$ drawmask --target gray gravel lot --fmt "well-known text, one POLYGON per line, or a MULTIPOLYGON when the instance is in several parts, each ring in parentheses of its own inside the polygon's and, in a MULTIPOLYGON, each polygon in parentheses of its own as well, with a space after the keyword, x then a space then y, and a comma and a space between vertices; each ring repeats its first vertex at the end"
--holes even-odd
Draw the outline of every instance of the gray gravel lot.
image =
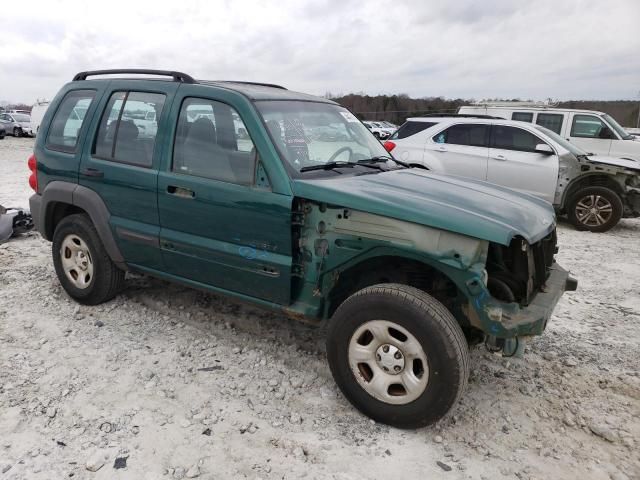
MULTIPOLYGON (((0 245, 0 479, 228 479, 376 479, 380 478, 521 479, 640 479, 640 220, 626 220, 607 234, 580 233, 561 223, 559 261, 579 279, 579 291, 564 295, 545 334, 529 343, 525 359, 507 359, 475 346, 471 352, 472 371, 468 390, 453 412, 433 427, 407 432, 374 423, 352 408, 333 383, 324 354, 324 330, 302 325, 277 314, 143 276, 128 276, 126 292, 98 307, 79 306, 67 297, 54 275, 49 244, 33 233, 0 245)), ((28 207, 27 162, 34 139, 0 139, 0 205, 28 207)))

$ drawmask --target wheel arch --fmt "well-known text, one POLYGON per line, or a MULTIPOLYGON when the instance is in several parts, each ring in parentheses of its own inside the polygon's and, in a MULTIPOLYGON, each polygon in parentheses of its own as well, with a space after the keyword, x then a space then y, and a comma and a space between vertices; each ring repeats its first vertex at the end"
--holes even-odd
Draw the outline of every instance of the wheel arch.
POLYGON ((88 215, 94 225, 103 244, 109 256, 114 263, 121 268, 125 267, 124 259, 118 247, 110 227, 110 213, 103 201, 95 191, 83 186, 60 181, 52 181, 43 190, 41 211, 42 215, 42 229, 41 233, 45 239, 51 240, 57 224, 68 215, 83 213, 88 215))
POLYGON ((377 255, 357 259, 334 270, 330 276, 332 283, 327 295, 326 317, 330 318, 338 307, 351 295, 364 288, 383 283, 398 283, 417 288, 429 294, 442 303, 456 319, 467 335, 472 331, 471 323, 463 306, 467 304, 468 298, 463 289, 463 285, 449 272, 452 268, 427 259, 395 251, 379 251, 377 255))
POLYGON ((623 199, 624 197, 624 187, 617 181, 614 176, 600 173, 593 173, 578 177, 570 182, 566 189, 562 198, 561 209, 564 211, 568 202, 577 191, 582 188, 595 186, 608 188, 612 190, 623 199))

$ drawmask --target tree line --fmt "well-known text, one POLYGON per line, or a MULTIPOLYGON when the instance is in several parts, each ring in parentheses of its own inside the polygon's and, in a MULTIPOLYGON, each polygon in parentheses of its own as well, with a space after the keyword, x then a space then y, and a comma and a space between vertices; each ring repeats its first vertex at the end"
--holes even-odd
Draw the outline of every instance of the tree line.
MULTIPOLYGON (((402 124, 407 118, 436 113, 456 113, 460 106, 468 105, 476 101, 472 99, 446 99, 442 97, 434 97, 412 98, 405 94, 372 96, 362 93, 342 95, 333 95, 329 92, 325 96, 349 109, 363 120, 386 120, 398 125, 402 124)), ((612 101, 588 100, 578 100, 561 102, 553 105, 559 107, 601 111, 607 113, 616 119, 622 126, 635 127, 638 115, 639 102, 622 100, 612 101)), ((488 101, 522 101, 522 99, 491 99, 488 101)))

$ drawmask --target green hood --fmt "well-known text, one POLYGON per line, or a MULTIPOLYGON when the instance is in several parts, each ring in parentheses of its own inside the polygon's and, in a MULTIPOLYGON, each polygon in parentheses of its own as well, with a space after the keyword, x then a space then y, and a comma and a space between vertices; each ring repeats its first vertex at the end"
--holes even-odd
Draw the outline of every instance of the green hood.
POLYGON ((506 188, 471 179, 435 174, 418 168, 355 176, 338 176, 320 179, 296 179, 292 181, 293 192, 298 197, 341 206, 437 228, 501 244, 508 245, 513 237, 520 236, 530 243, 535 243, 550 233, 555 226, 555 215, 552 206, 544 200, 506 188))

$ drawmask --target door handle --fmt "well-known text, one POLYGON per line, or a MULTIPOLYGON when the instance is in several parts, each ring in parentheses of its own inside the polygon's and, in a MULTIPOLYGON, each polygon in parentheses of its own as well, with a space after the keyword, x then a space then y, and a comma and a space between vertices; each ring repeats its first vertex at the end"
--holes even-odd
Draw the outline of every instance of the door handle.
POLYGON ((508 159, 503 155, 497 155, 493 157, 496 160, 502 161, 506 161, 508 159))
POLYGON ((100 170, 93 168, 87 168, 79 172, 84 176, 102 178, 104 177, 104 172, 100 170))
POLYGON ((192 199, 195 198, 195 192, 189 189, 177 186, 169 185, 167 187, 167 192, 172 195, 182 198, 192 199))
POLYGON ((441 146, 436 149, 436 151, 441 152, 447 152, 447 149, 446 148, 441 146))

